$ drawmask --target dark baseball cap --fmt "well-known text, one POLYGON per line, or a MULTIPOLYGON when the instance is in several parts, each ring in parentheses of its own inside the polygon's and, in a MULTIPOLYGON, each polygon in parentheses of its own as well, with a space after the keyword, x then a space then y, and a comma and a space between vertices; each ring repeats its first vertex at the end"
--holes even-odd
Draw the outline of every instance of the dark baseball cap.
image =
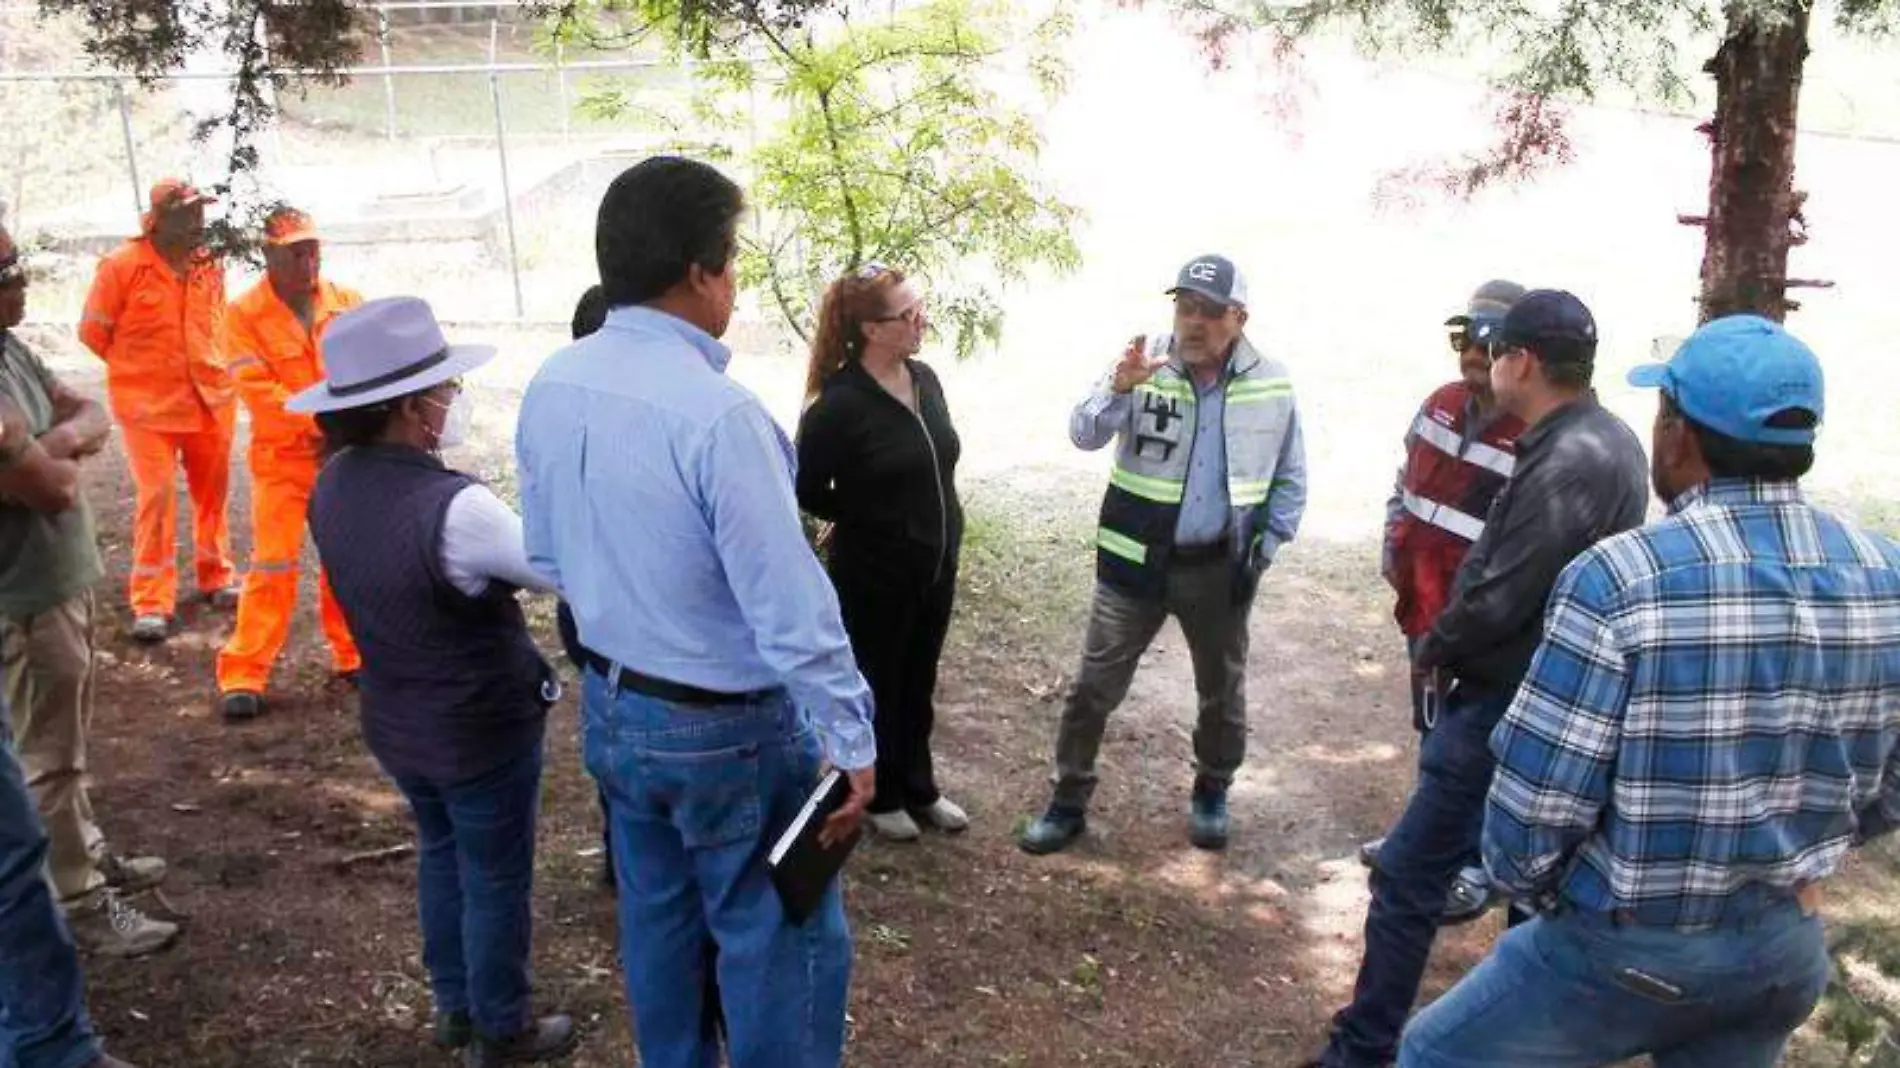
POLYGON ((1775 418, 1791 410, 1804 410, 1817 422, 1824 414, 1824 374, 1815 352, 1776 323, 1756 315, 1737 315, 1711 320, 1688 338, 1668 362, 1639 365, 1627 375, 1634 386, 1661 389, 1694 421, 1735 440, 1766 445, 1809 445, 1817 439, 1814 425, 1775 425, 1775 418))
POLYGON ((1494 279, 1483 284, 1471 295, 1466 312, 1449 317, 1445 322, 1446 327, 1461 328, 1467 333, 1471 341, 1481 345, 1489 344, 1509 311, 1526 293, 1526 289, 1517 283, 1501 279, 1494 279))
POLYGON ((1540 342, 1567 342, 1594 346, 1598 340, 1598 331, 1592 313, 1580 299, 1567 291, 1541 289, 1527 292, 1510 308, 1492 339, 1493 346, 1537 349, 1540 342))
POLYGON ((1183 291, 1193 292, 1209 298, 1229 307, 1244 307, 1247 303, 1247 287, 1243 276, 1228 258, 1217 255, 1204 255, 1190 261, 1181 268, 1174 286, 1165 292, 1171 296, 1183 291))

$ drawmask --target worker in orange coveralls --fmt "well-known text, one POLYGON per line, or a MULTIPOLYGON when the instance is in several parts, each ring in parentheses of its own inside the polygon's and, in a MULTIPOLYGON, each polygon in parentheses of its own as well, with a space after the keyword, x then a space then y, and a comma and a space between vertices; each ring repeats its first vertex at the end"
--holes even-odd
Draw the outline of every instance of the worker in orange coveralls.
MULTIPOLYGON (((270 214, 265 227, 266 277, 230 305, 225 318, 225 347, 238 391, 250 414, 253 530, 251 562, 243 586, 235 630, 216 660, 221 713, 228 722, 258 717, 273 664, 288 636, 296 600, 308 502, 320 465, 321 438, 312 416, 286 412, 286 400, 325 378, 319 342, 331 319, 363 302, 360 294, 321 279, 321 238, 310 216, 287 206, 270 214)), ((320 617, 338 675, 353 684, 360 666, 360 655, 327 582, 319 578, 320 617)))
POLYGON ((231 608, 238 600, 225 517, 235 413, 232 386, 218 340, 225 299, 223 267, 203 245, 205 206, 216 201, 178 179, 166 179, 153 186, 142 233, 101 259, 80 323, 79 339, 106 362, 110 406, 119 422, 135 488, 134 557, 129 587, 134 639, 147 643, 163 642, 169 635, 177 599, 175 475, 182 461, 194 510, 195 569, 198 591, 216 607, 231 608))

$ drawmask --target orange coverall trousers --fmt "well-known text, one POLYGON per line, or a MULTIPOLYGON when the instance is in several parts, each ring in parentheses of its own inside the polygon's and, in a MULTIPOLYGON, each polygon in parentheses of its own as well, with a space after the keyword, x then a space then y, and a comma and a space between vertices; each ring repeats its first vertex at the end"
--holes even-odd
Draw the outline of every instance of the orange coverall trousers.
POLYGON ((182 465, 193 510, 193 546, 197 589, 206 595, 225 588, 235 581, 226 515, 229 480, 229 461, 235 418, 235 406, 227 405, 217 412, 212 429, 192 432, 153 431, 122 423, 122 435, 136 496, 129 598, 134 616, 172 616, 178 599, 176 473, 182 465))
MULTIPOLYGON (((253 543, 251 563, 245 577, 234 632, 217 656, 217 680, 220 693, 264 693, 274 664, 289 636, 297 597, 308 502, 319 468, 318 458, 265 448, 266 456, 255 447, 251 450, 253 543)), ((319 618, 331 651, 334 671, 341 673, 358 671, 362 660, 327 581, 319 575, 319 618)))

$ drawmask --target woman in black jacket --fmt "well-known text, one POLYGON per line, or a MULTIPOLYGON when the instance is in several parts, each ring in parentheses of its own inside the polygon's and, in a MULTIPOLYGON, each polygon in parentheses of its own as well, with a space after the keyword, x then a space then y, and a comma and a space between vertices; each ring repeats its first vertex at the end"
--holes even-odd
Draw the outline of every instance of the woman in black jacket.
POLYGON ((827 562, 857 661, 876 701, 877 790, 868 812, 873 829, 894 840, 915 840, 920 822, 951 833, 967 828, 968 816, 937 789, 930 746, 938 665, 953 608, 963 517, 953 478, 960 447, 940 383, 931 368, 914 359, 929 324, 923 300, 899 271, 872 263, 836 281, 823 296, 807 381, 808 407, 799 423, 797 497, 807 513, 834 524, 827 562))

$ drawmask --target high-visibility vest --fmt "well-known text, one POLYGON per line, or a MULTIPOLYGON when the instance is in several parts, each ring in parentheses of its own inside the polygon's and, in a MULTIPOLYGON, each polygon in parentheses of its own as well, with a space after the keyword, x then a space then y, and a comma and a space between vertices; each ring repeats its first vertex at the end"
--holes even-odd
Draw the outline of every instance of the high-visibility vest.
POLYGON ((233 402, 232 383, 219 345, 220 325, 225 303, 224 271, 214 258, 200 255, 181 278, 145 237, 128 241, 100 260, 78 332, 83 343, 106 362, 108 393, 112 409, 122 423, 148 431, 186 433, 214 430, 225 418, 233 402))
MULTIPOLYGON (((1120 429, 1117 453, 1101 509, 1097 540, 1097 573, 1101 581, 1132 596, 1155 599, 1165 593, 1167 565, 1186 484, 1197 420, 1196 390, 1184 366, 1171 361, 1133 391, 1128 424, 1120 429)), ((1263 506, 1273 485, 1284 439, 1294 425, 1294 392, 1286 367, 1278 360, 1264 356, 1243 338, 1231 357, 1224 389, 1223 437, 1225 442, 1230 515, 1228 545, 1237 580, 1244 581, 1256 538, 1264 532, 1263 506)))
POLYGON ((1521 420, 1501 412, 1475 434, 1471 434, 1472 393, 1463 382, 1454 382, 1437 389, 1420 408, 1407 435, 1408 452, 1399 487, 1401 508, 1387 535, 1398 596, 1394 617, 1408 637, 1425 633, 1448 602, 1456 573, 1468 549, 1482 532, 1492 502, 1515 471, 1514 441, 1525 430, 1521 420))

